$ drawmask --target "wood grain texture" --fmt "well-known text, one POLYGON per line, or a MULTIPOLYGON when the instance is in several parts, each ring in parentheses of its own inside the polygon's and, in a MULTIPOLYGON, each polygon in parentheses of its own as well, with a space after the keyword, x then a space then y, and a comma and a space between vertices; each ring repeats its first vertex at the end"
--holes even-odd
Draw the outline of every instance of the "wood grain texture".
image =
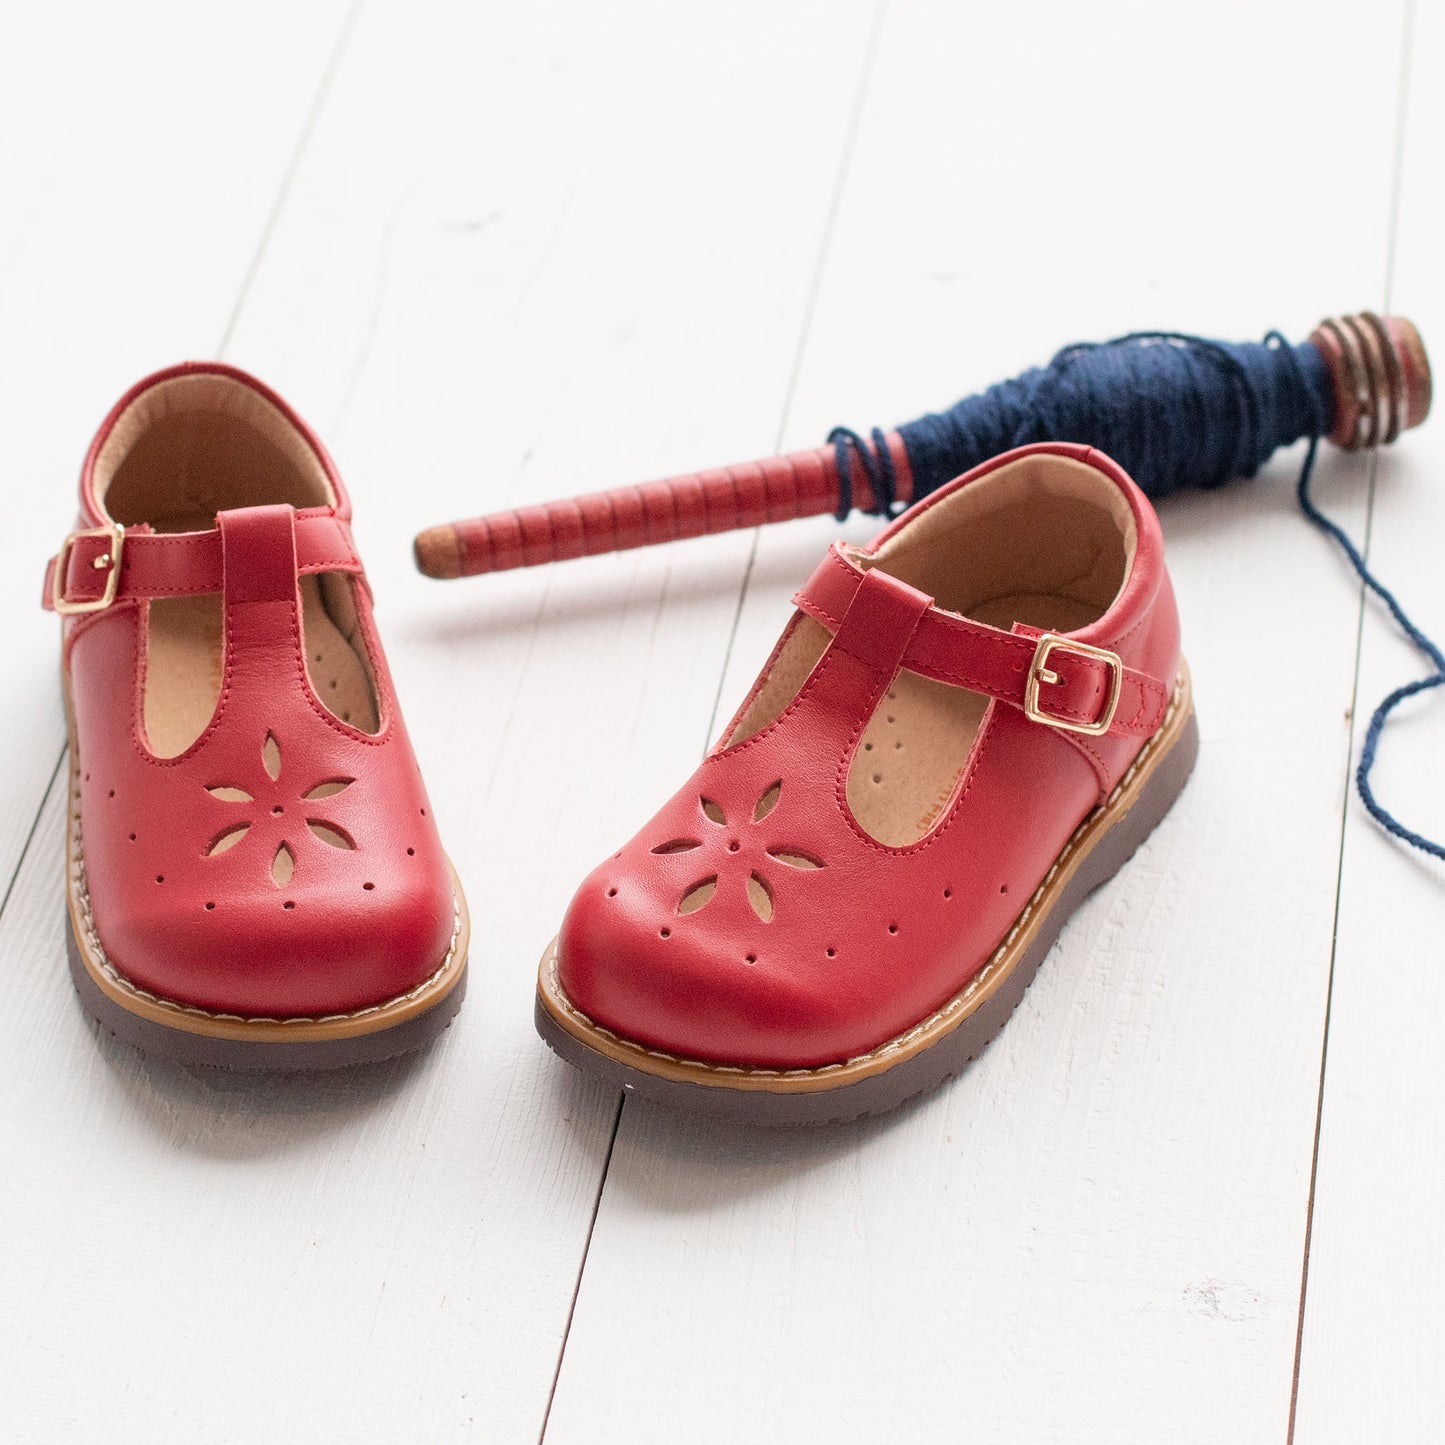
MULTIPOLYGON (((1347 817, 1295 1437, 1299 1445, 1333 1445, 1362 1440, 1432 1441, 1445 1438, 1445 1153, 1440 1144, 1440 1119, 1445 1116, 1445 971, 1440 929, 1445 918, 1445 868, 1386 837, 1352 797, 1347 817)), ((1410 65, 1392 302, 1409 310, 1440 356, 1445 339, 1445 281, 1439 268, 1445 205, 1438 178, 1445 163, 1445 101, 1436 80, 1445 61, 1445 16, 1438 5, 1420 5, 1417 12, 1410 65)), ((1378 455, 1368 559, 1419 623, 1438 638, 1445 633, 1445 592, 1441 586, 1440 540, 1445 534, 1445 436, 1437 417, 1410 448, 1378 455)), ((1380 798, 1412 827, 1434 838, 1445 837, 1444 699, 1437 691, 1399 709, 1385 732, 1373 779, 1380 798)), ((1372 602, 1365 610, 1356 715, 1357 742, 1378 699, 1427 670, 1418 654, 1400 640, 1385 612, 1372 602)))
MULTIPOLYGON (((724 1133, 626 1104, 548 1430, 549 1442, 771 1439, 1282 1440, 1287 1429, 1346 762, 1357 594, 1293 507, 1293 454, 1250 485, 1170 502, 1163 517, 1196 683, 1203 747, 1197 777, 1155 839, 1070 928, 1001 1041, 954 1086, 889 1120, 785 1140, 724 1133)), ((980 11, 917 2, 891 6, 784 444, 801 445, 835 422, 888 422, 1044 359, 1063 341, 1159 324, 1248 337, 1273 324, 1304 335, 1333 297, 1384 299, 1400 17, 1368 6, 1235 8, 1188 12, 1120 5, 980 11), (1350 69, 1362 103, 1347 116, 1302 112, 1274 74, 1284 53, 1306 73, 1350 69), (1291 212, 1328 188, 1341 163, 1361 184, 1360 200, 1303 256, 1291 212), (1253 138, 1263 132, 1290 153, 1289 177, 1253 138), (963 54, 979 57, 966 86, 949 85, 963 54), (1238 113, 1218 102, 1221 88, 1251 99, 1238 113), (883 194, 907 197, 906 217, 877 203, 883 194), (1018 161, 1048 154, 1044 173, 1018 161)), ((827 526, 761 533, 724 692, 736 698, 764 656, 827 526)), ((1335 454, 1324 463, 1321 487, 1341 516, 1362 524, 1367 462, 1335 454)))

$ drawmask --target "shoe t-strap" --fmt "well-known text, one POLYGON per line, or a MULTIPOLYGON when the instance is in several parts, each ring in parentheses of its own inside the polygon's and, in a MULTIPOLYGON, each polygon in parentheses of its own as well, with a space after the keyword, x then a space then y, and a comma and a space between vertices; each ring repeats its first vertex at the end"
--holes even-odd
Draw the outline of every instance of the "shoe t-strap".
MULTIPOLYGON (((47 565, 43 606, 64 615, 103 611, 110 606, 140 599, 220 593, 223 586, 222 538, 219 529, 202 532, 157 534, 148 530, 127 532, 115 523, 72 532, 47 565)), ((362 573, 348 524, 325 507, 295 512, 296 575, 326 572, 362 573)))
MULTIPOLYGON (((1067 732, 1125 737, 1149 737, 1162 725, 1171 691, 1155 678, 1127 666, 1115 652, 1065 634, 1005 632, 931 605, 918 619, 901 662, 904 669, 996 698, 1020 709, 1034 723, 1067 732)), ((874 576, 848 559, 841 544, 835 544, 795 599, 797 607, 836 633, 865 578, 874 576)))

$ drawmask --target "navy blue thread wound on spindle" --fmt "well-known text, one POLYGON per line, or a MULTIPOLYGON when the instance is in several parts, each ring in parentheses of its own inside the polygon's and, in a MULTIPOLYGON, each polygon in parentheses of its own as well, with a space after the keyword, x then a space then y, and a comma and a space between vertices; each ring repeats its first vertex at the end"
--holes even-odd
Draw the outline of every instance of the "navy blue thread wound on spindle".
MULTIPOLYGON (((1436 857, 1445 858, 1445 847, 1407 828, 1378 802, 1370 781, 1379 741, 1387 716, 1407 698, 1445 684, 1445 653, 1413 623, 1391 592, 1375 577, 1348 536, 1316 507, 1309 490, 1319 438, 1329 430, 1334 405, 1331 379, 1319 350, 1312 344, 1292 345, 1272 331, 1259 343, 1221 343, 1181 332, 1137 332, 1100 343, 1067 345, 1046 365, 899 428, 911 470, 915 501, 996 454, 1033 441, 1060 440, 1095 446, 1118 461, 1154 501, 1188 487, 1213 488, 1235 477, 1251 477, 1277 449, 1304 439, 1310 441, 1296 490, 1303 514, 1338 543, 1366 587, 1383 601, 1407 637, 1435 667, 1435 673, 1394 690, 1374 711, 1367 729, 1355 779, 1366 810, 1392 835, 1436 857)), ((856 456, 873 493, 872 513, 891 517, 897 509, 895 469, 886 436, 875 428, 871 446, 856 433, 840 426, 827 439, 836 449, 839 489, 838 520, 844 520, 853 507, 852 460, 856 456)))
POLYGON ((1153 500, 1187 487, 1215 487, 1235 477, 1251 476, 1279 448, 1312 435, 1332 383, 1322 357, 1312 344, 1282 349, 1269 343, 1223 343, 1181 333, 1154 331, 1065 347, 1044 368, 1037 368, 900 428, 914 481, 915 500, 997 453, 1033 441, 1068 440, 1098 447, 1119 462, 1153 500))

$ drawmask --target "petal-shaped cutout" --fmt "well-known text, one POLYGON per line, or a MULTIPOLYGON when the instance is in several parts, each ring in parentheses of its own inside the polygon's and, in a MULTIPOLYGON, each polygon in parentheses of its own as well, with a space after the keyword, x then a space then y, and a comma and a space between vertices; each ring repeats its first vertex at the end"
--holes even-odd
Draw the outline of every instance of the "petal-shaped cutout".
POLYGON ((238 844, 250 828, 251 824, 247 821, 233 826, 225 830, 212 840, 206 851, 206 856, 213 856, 229 849, 238 844))
POLYGON ((334 796, 349 787, 354 780, 350 778, 335 778, 320 783, 304 794, 305 800, 317 800, 334 796))
POLYGON ((294 874, 295 860, 287 844, 283 842, 278 847, 271 864, 271 875, 277 886, 283 887, 290 882, 294 874))
POLYGON ((688 914, 698 911, 710 901, 716 891, 717 885, 717 876, 713 875, 694 884, 685 892, 678 904, 677 910, 679 914, 688 914))
POLYGON ((253 800, 253 795, 241 788, 229 785, 216 785, 207 787, 206 791, 215 797, 223 801, 246 802, 253 800))
POLYGON ((703 812, 714 824, 725 825, 727 820, 723 809, 720 804, 706 797, 700 799, 703 812))
POLYGON ((335 848, 347 850, 353 850, 356 846, 353 840, 345 833, 332 825, 319 820, 307 819, 307 827, 317 838, 335 848))
POLYGON ((263 765, 267 774, 273 781, 279 778, 281 770, 281 753, 279 744, 273 734, 268 731, 263 744, 262 755, 263 765))
POLYGON ((794 849, 769 850, 770 856, 790 867, 806 870, 820 869, 825 866, 822 861, 810 855, 794 849))
POLYGON ((758 873, 753 873, 748 880, 748 897, 753 910, 762 921, 770 922, 774 909, 772 893, 764 879, 758 873))
POLYGON ((754 812, 754 822, 760 822, 772 811, 779 801, 782 784, 780 779, 765 790, 758 800, 754 812))
POLYGON ((699 839, 678 838, 653 848, 651 852, 658 855, 675 854, 694 850, 702 846, 699 839))

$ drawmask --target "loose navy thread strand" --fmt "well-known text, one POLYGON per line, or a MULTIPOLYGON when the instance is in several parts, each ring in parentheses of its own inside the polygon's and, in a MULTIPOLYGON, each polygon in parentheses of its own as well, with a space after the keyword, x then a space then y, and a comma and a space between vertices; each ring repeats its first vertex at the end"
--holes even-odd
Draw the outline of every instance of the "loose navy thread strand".
MULTIPOLYGON (((914 501, 1001 451, 1034 441, 1067 440, 1098 447, 1119 462, 1155 501, 1185 487, 1213 488, 1235 477, 1251 477, 1277 449, 1304 439, 1309 441, 1296 490, 1304 516, 1337 542, 1366 587, 1382 600, 1404 633, 1436 670, 1395 690, 1375 709, 1366 732, 1355 780, 1365 808, 1390 834, 1433 856, 1445 859, 1445 847, 1407 828, 1378 802, 1370 780, 1379 741, 1387 716, 1407 698, 1445 684, 1445 654, 1408 616, 1396 598, 1375 576, 1347 534, 1317 507, 1309 490, 1319 441, 1333 422, 1333 390, 1325 362, 1313 344, 1293 346, 1275 331, 1258 343, 1222 343, 1178 332, 1136 332, 1102 343, 1080 343, 1063 348, 1048 364, 899 428, 911 469, 914 501)), ((869 512, 891 518, 899 508, 896 467, 884 432, 875 428, 866 441, 857 432, 839 426, 827 438, 835 449, 839 482, 839 521, 853 509, 853 463, 860 465, 872 495, 869 512)))
POLYGON ((1388 715, 1408 698, 1445 684, 1445 654, 1410 618, 1390 589, 1386 588, 1370 569, 1361 553, 1343 529, 1320 510, 1309 492, 1318 441, 1312 440, 1301 470, 1297 491, 1300 505, 1306 516, 1338 543, 1363 583, 1384 603, 1407 638, 1434 665, 1434 673, 1396 688, 1375 708, 1367 728, 1355 776, 1358 792, 1368 812, 1392 835, 1437 858, 1445 859, 1445 847, 1405 826, 1377 800, 1371 781, 1379 740, 1388 715))

